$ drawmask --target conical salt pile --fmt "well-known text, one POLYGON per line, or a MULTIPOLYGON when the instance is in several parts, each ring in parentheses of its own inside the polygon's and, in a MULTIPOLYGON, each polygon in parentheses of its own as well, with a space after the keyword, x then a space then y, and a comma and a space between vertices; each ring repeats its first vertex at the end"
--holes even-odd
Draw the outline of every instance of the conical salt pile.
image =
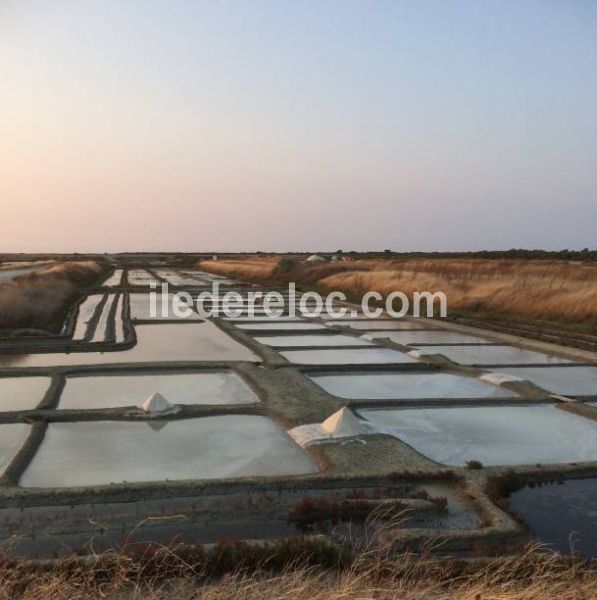
POLYGON ((153 414, 158 413, 162 413, 173 410, 174 406, 168 402, 168 400, 161 394, 156 392, 144 401, 140 406, 140 407, 144 412, 153 414))
POLYGON ((357 418, 354 415, 347 407, 344 407, 332 415, 321 424, 321 427, 325 432, 334 437, 345 437, 356 436, 364 433, 364 428, 357 418))

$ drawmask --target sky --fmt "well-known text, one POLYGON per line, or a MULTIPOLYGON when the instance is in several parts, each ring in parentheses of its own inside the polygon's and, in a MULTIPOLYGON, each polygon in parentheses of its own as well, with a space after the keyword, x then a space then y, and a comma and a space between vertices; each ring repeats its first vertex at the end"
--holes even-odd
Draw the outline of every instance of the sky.
POLYGON ((522 248, 597 248, 597 1, 533 0, 392 0, 219 0, 0 0, 0 252, 229 251, 369 250, 434 251, 522 248))

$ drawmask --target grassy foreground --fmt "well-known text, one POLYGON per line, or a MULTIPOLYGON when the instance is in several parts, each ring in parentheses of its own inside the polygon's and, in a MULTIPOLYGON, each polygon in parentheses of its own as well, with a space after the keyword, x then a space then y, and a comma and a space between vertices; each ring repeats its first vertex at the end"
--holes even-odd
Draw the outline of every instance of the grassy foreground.
POLYGON ((411 297, 414 291, 444 292, 448 300, 448 315, 540 324, 575 331, 597 334, 597 264, 549 260, 497 260, 468 258, 456 259, 378 259, 320 263, 314 265, 294 259, 248 258, 244 259, 200 262, 199 267, 213 272, 262 282, 273 281, 280 283, 295 281, 297 285, 325 291, 340 290, 353 299, 359 298, 367 291, 373 290, 385 295, 399 290, 411 297))
POLYGON ((471 562, 430 558, 422 559, 408 554, 388 558, 377 552, 363 553, 349 560, 345 557, 332 564, 332 554, 320 556, 321 549, 312 556, 307 540, 302 552, 296 541, 290 555, 287 548, 254 554, 242 546, 218 545, 208 557, 195 547, 184 549, 148 549, 140 556, 100 556, 86 563, 67 560, 51 566, 4 565, 0 572, 0 599, 123 598, 163 599, 176 598, 226 599, 234 598, 263 599, 284 598, 337 600, 350 599, 442 600, 452 598, 463 600, 587 600, 597 597, 596 566, 531 549, 525 554, 506 558, 471 562))
POLYGON ((0 331, 29 329, 58 332, 62 325, 67 308, 82 288, 96 281, 104 271, 104 267, 96 261, 69 261, 51 266, 41 270, 21 275, 0 286, 0 331))

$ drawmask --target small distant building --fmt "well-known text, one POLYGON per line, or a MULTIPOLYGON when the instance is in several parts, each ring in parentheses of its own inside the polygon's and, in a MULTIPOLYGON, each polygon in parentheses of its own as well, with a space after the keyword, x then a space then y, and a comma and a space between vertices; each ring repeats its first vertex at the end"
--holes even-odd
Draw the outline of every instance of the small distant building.
POLYGON ((320 263, 327 262, 325 258, 319 255, 313 254, 306 259, 306 262, 311 263, 320 263))
POLYGON ((216 261, 218 260, 218 256, 214 254, 212 257, 212 261, 216 261))

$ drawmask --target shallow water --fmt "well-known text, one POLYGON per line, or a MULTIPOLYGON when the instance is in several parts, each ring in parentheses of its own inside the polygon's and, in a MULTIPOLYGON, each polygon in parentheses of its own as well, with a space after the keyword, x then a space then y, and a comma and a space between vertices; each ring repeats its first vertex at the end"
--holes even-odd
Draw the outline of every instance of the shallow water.
POLYGON ((94 342, 102 342, 106 340, 107 336, 107 332, 109 321, 109 317, 113 304, 116 299, 116 294, 110 294, 107 301, 104 306, 96 327, 92 340, 94 342))
POLYGON ((156 274, 166 280, 169 284, 177 286, 192 286, 203 285, 209 282, 207 279, 184 272, 165 270, 155 270, 156 274))
POLYGON ((387 338, 394 342, 406 345, 429 344, 485 344, 492 343, 491 340, 475 336, 448 331, 434 330, 430 331, 415 331, 375 332, 367 334, 374 338, 387 338))
POLYGON ((253 338, 261 344, 274 347, 327 346, 327 347, 346 346, 372 346, 371 342, 347 335, 337 335, 331 334, 327 335, 307 334, 300 334, 296 335, 274 335, 253 338))
POLYGON ((140 285, 147 286, 151 283, 155 283, 159 285, 158 280, 153 277, 149 272, 139 269, 134 270, 130 270, 128 273, 128 281, 129 285, 140 285))
POLYGON ((107 352, 51 353, 18 355, 10 354, 0 355, 0 367, 68 366, 73 365, 105 364, 174 361, 261 361, 249 349, 235 341, 211 322, 201 323, 157 324, 136 325, 137 345, 128 350, 107 352))
POLYGON ((585 395, 590 396, 597 396, 597 367, 589 366, 568 366, 564 367, 523 367, 493 368, 492 372, 505 373, 526 379, 552 393, 564 395, 579 396, 585 395))
POLYGON ((0 378, 0 411, 12 411, 31 410, 36 408, 43 398, 51 383, 51 377, 7 377, 5 378, 0 378))
POLYGON ((526 486, 510 495, 510 506, 513 511, 521 515, 538 539, 553 549, 565 554, 575 553, 587 559, 597 558, 597 505, 595 501, 597 497, 597 478, 566 480, 532 487, 526 486))
POLYGON ((267 322, 266 323, 238 324, 234 326, 240 329, 250 331, 285 330, 289 333, 299 330, 320 330, 318 329, 326 330, 325 326, 317 323, 303 322, 287 322, 279 324, 267 322))
POLYGON ((49 423, 44 441, 20 481, 22 487, 62 487, 100 485, 121 482, 131 482, 259 476, 273 476, 312 473, 318 471, 311 458, 282 430, 271 420, 262 416, 242 415, 228 415, 168 421, 130 422, 101 421, 97 422, 49 423))
POLYGON ((404 441, 422 454, 439 463, 450 465, 464 465, 467 460, 477 460, 488 466, 499 465, 544 464, 592 461, 597 460, 597 422, 559 410, 552 404, 528 406, 467 407, 406 409, 362 409, 358 411, 361 416, 384 431, 404 441))
POLYGON ((347 326, 355 329, 367 331, 384 330, 390 331, 393 330, 437 330, 432 326, 417 322, 414 320, 377 320, 355 319, 350 321, 337 320, 329 321, 327 325, 334 326, 332 325, 347 326))
POLYGON ((92 409, 133 406, 137 406, 154 393, 159 392, 172 404, 192 405, 201 404, 223 405, 232 404, 248 404, 258 402, 258 397, 234 372, 196 373, 164 373, 68 377, 58 405, 58 409, 92 409))
POLYGON ((97 306, 103 297, 103 294, 92 294, 85 299, 79 306, 78 313, 73 336, 73 340, 80 340, 84 339, 88 326, 89 322, 93 316, 97 306))
POLYGON ((120 286, 122 282, 123 270, 121 269, 116 269, 113 273, 102 285, 105 287, 111 287, 120 286))
POLYGON ((458 363, 468 365, 497 364, 559 364, 570 363, 571 361, 567 359, 535 351, 508 346, 487 346, 477 347, 455 346, 426 346, 423 352, 437 354, 442 354, 451 360, 458 363))
POLYGON ((257 315, 253 316, 229 317, 224 316, 220 317, 224 320, 243 322, 258 322, 262 321, 265 322, 277 323, 292 322, 309 322, 304 317, 296 316, 290 317, 292 316, 283 315, 278 317, 274 317, 263 315, 257 315))
POLYGON ((352 399, 375 399, 472 398, 505 397, 517 395, 508 390, 482 382, 477 379, 446 373, 362 373, 356 373, 335 375, 331 374, 313 375, 308 377, 330 394, 343 398, 352 399))
POLYGON ((115 315, 115 340, 118 344, 124 342, 125 338, 124 323, 123 319, 124 305, 124 296, 125 295, 121 294, 118 299, 118 303, 115 315))
POLYGON ((386 348, 364 348, 362 349, 333 349, 311 350, 292 350, 280 352, 289 362, 299 364, 328 364, 332 365, 373 364, 416 363, 417 360, 399 351, 386 348))
POLYGON ((155 304, 152 308, 152 300, 150 294, 133 293, 129 295, 130 311, 131 319, 150 320, 200 320, 199 314, 190 307, 187 310, 181 302, 179 310, 180 314, 187 314, 187 316, 177 316, 173 309, 173 304, 174 294, 168 294, 166 306, 162 306, 162 294, 157 294, 154 300, 155 304))
POLYGON ((190 497, 174 497, 128 502, 0 509, 0 540, 0 550, 14 556, 41 557, 65 556, 79 550, 101 552, 120 547, 125 540, 130 544, 152 542, 168 545, 174 540, 180 543, 213 543, 221 539, 239 540, 290 537, 307 533, 321 533, 342 543, 351 542, 359 544, 372 540, 382 523, 370 522, 366 524, 358 517, 299 521, 289 519, 289 513, 307 497, 331 501, 363 495, 368 498, 420 498, 422 494, 435 498, 442 496, 448 499, 446 511, 424 515, 405 514, 400 517, 404 527, 473 529, 479 526, 479 516, 458 497, 456 490, 447 484, 414 484, 382 485, 376 487, 336 488, 298 488, 291 490, 266 489, 260 492, 245 491, 226 494, 212 494, 190 497), (98 531, 97 523, 103 527, 98 531))
POLYGON ((29 433, 30 426, 22 423, 13 423, 9 424, 0 424, 0 475, 12 459, 20 449, 25 441, 29 433))

